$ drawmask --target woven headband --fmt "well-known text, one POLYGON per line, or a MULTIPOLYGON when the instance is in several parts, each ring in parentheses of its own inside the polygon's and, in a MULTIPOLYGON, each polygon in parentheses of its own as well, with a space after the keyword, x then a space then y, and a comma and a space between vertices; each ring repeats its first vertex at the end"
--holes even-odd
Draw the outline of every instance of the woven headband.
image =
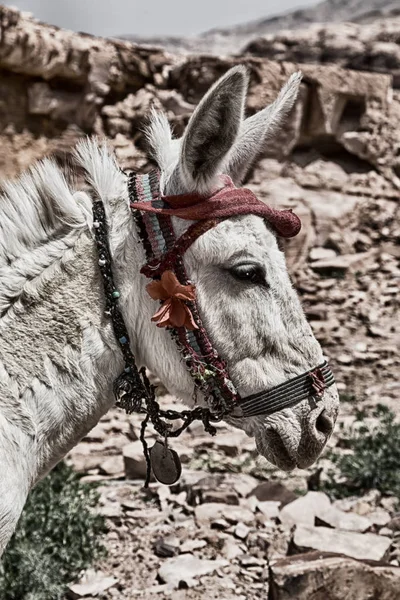
POLYGON ((250 214, 264 218, 272 227, 279 236, 287 238, 296 236, 301 228, 301 222, 298 216, 290 210, 277 210, 260 201, 250 189, 244 188, 236 188, 229 177, 222 176, 226 186, 207 197, 195 193, 190 194, 162 196, 154 201, 136 202, 133 208, 143 211, 161 215, 170 216, 192 221, 199 221, 221 219, 250 214), (158 201, 162 199, 162 207, 158 201))

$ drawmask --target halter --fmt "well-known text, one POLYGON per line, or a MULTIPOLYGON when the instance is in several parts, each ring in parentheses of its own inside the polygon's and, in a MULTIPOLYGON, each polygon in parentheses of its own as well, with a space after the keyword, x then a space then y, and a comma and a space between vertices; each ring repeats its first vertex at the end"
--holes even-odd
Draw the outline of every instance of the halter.
POLYGON ((252 214, 262 217, 281 237, 294 237, 302 227, 299 219, 291 210, 276 210, 263 203, 247 188, 235 188, 230 178, 223 176, 224 187, 206 198, 193 194, 164 197, 160 191, 159 171, 143 175, 129 174, 128 186, 131 209, 146 253, 146 263, 140 271, 152 281, 147 287, 149 294, 163 303, 152 319, 160 327, 168 327, 195 385, 207 400, 208 408, 199 407, 183 412, 161 410, 155 398, 155 389, 148 381, 144 369, 138 370, 130 346, 129 336, 118 304, 119 294, 113 280, 106 219, 102 200, 97 200, 93 206, 95 238, 99 254, 99 264, 104 283, 106 299, 106 315, 111 317, 115 333, 125 361, 125 368, 114 384, 116 404, 128 412, 145 413, 141 435, 148 467, 146 485, 150 474, 150 460, 144 435, 149 419, 156 430, 163 438, 176 437, 195 419, 203 420, 206 431, 213 435, 217 432, 211 423, 230 415, 237 417, 250 417, 267 415, 295 405, 307 398, 320 399, 326 388, 334 384, 334 377, 326 362, 269 390, 241 398, 229 375, 226 363, 213 346, 202 323, 196 302, 195 287, 189 279, 183 261, 183 255, 196 239, 225 219, 240 215, 252 214), (182 236, 176 237, 171 217, 178 217, 192 222, 182 236), (179 419, 184 423, 174 431, 169 421, 179 419))

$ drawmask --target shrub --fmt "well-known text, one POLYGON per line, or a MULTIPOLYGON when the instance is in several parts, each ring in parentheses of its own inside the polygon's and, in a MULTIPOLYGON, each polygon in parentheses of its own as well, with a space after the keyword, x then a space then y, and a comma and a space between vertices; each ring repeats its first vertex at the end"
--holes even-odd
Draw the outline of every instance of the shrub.
POLYGON ((372 489, 378 489, 382 494, 393 495, 400 499, 400 424, 394 422, 395 414, 385 406, 379 404, 371 415, 380 421, 374 425, 368 426, 365 422, 366 413, 359 411, 354 425, 342 441, 342 445, 351 450, 349 454, 339 454, 332 452, 329 457, 335 464, 337 470, 328 472, 328 478, 322 487, 331 495, 335 497, 344 497, 352 495, 361 495, 372 489))
POLYGON ((16 531, 9 544, 0 565, 0 600, 57 600, 62 597, 67 583, 76 578, 81 570, 86 568, 105 552, 99 537, 105 530, 104 519, 92 511, 98 501, 98 494, 92 486, 80 483, 79 476, 61 462, 50 474, 34 488, 29 497, 16 531))

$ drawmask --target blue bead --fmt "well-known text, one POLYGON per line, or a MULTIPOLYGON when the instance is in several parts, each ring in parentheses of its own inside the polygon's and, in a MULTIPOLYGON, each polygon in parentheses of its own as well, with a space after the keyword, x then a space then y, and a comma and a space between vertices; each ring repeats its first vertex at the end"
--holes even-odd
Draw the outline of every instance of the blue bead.
POLYGON ((112 294, 112 297, 116 299, 120 297, 120 295, 119 291, 115 290, 112 294))
POLYGON ((127 339, 125 336, 121 336, 123 337, 119 338, 119 342, 122 344, 126 344, 128 340, 127 339))
POLYGON ((131 370, 131 368, 129 367, 127 367, 123 370, 127 373, 129 373, 131 370))

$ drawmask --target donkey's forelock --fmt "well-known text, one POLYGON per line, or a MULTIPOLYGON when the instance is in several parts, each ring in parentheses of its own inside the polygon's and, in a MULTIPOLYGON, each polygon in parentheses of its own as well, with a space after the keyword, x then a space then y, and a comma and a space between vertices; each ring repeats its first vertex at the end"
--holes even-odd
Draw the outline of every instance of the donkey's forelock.
POLYGON ((213 85, 196 108, 181 139, 174 139, 166 115, 153 110, 146 132, 148 143, 154 157, 163 173, 162 182, 168 189, 168 193, 179 193, 187 191, 195 191, 206 194, 218 183, 217 176, 222 173, 228 173, 236 184, 240 184, 257 156, 263 149, 267 141, 277 130, 292 109, 298 94, 302 76, 300 72, 294 73, 280 91, 276 100, 264 109, 244 120, 244 112, 248 81, 247 69, 240 65, 231 69, 213 85))

